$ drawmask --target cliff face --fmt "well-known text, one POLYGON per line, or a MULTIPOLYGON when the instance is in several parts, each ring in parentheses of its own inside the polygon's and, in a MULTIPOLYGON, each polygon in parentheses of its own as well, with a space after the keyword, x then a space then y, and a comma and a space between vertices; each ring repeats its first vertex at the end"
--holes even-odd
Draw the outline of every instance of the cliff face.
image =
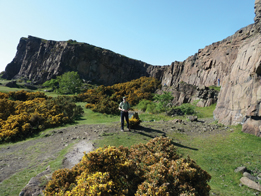
POLYGON ((261 0, 256 0, 255 9, 256 16, 255 19, 255 23, 239 30, 233 35, 219 42, 215 43, 200 50, 195 55, 191 56, 183 62, 173 62, 170 66, 151 69, 151 75, 160 79, 169 86, 174 86, 177 82, 182 81, 198 86, 203 85, 208 86, 217 85, 217 80, 220 79, 221 83, 221 91, 220 91, 216 108, 214 112, 214 117, 221 123, 229 125, 243 124, 243 131, 253 134, 257 136, 261 136, 261 51, 261 20, 261 0))
POLYGON ((30 36, 27 38, 21 38, 17 50, 17 54, 11 63, 6 66, 4 77, 8 79, 19 78, 24 78, 38 83, 42 83, 50 79, 69 71, 77 71, 81 77, 87 81, 89 80, 95 83, 109 85, 128 81, 144 76, 148 76, 146 71, 149 66, 150 65, 143 62, 131 59, 115 53, 111 51, 93 46, 85 43, 80 43, 73 41, 50 41, 30 36))
POLYGON ((183 81, 189 84, 200 86, 209 86, 216 85, 219 78, 221 82, 221 87, 216 108, 214 112, 214 116, 220 123, 227 124, 243 124, 243 131, 260 136, 261 136, 261 43, 261 0, 255 0, 255 23, 239 30, 233 35, 219 42, 214 43, 202 49, 182 62, 174 62, 168 66, 153 66, 140 61, 134 60, 101 48, 82 43, 76 43, 72 41, 64 42, 47 41, 29 36, 28 38, 22 38, 19 43, 17 53, 13 61, 7 65, 4 77, 9 79, 25 77, 27 79, 41 83, 67 71, 77 71, 83 79, 106 85, 127 81, 144 76, 149 76, 156 77, 168 86, 174 86, 183 81))

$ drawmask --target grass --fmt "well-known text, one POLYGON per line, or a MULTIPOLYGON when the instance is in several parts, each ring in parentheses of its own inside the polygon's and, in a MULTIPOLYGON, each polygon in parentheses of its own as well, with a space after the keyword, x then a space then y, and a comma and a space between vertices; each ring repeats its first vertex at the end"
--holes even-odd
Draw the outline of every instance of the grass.
POLYGON ((205 107, 195 107, 195 110, 198 117, 202 118, 206 118, 213 117, 213 111, 215 110, 216 106, 216 104, 212 104, 211 106, 205 107))
POLYGON ((165 121, 173 119, 173 117, 169 116, 168 116, 164 113, 155 114, 151 114, 147 112, 144 112, 140 113, 139 111, 139 116, 140 120, 144 121, 142 122, 147 121, 152 121, 167 120, 165 121))
MULTIPOLYGON (((157 114, 153 114, 146 112, 139 112, 139 116, 142 121, 153 121, 166 120, 170 120, 174 118, 166 115, 165 112, 157 114)), ((194 107, 195 115, 196 115, 200 118, 206 118, 213 117, 213 112, 216 107, 216 104, 212 104, 211 106, 205 107, 198 107, 191 104, 186 104, 188 105, 192 105, 190 106, 194 107)), ((186 119, 183 117, 179 117, 179 118, 183 119, 181 118, 186 119)))
POLYGON ((257 168, 261 172, 261 145, 260 147, 261 138, 248 134, 242 132, 240 126, 234 127, 235 131, 227 135, 213 135, 207 138, 203 138, 199 136, 195 138, 187 138, 181 142, 184 145, 189 145, 200 150, 194 151, 188 149, 182 148, 178 151, 184 155, 189 155, 193 159, 206 171, 211 174, 212 178, 209 184, 214 192, 219 195, 223 196, 232 195, 253 195, 253 190, 250 190, 243 186, 241 188, 239 185, 239 180, 243 175, 234 172, 234 168, 235 169, 240 166, 246 166, 248 170, 253 170, 257 168))
POLYGON ((90 109, 86 109, 85 107, 86 103, 84 102, 78 102, 77 105, 81 106, 83 108, 84 112, 83 116, 77 121, 77 124, 104 124, 114 122, 120 121, 120 115, 111 115, 103 114, 95 112, 94 112, 90 109))
POLYGON ((212 89, 217 91, 220 92, 221 86, 209 86, 209 89, 212 89))
MULTIPOLYGON (((73 144, 69 144, 68 146, 61 151, 55 160, 50 160, 37 165, 33 163, 32 163, 26 168, 16 173, 7 179, 0 183, 0 187, 1 195, 5 196, 14 195, 19 195, 20 191, 24 188, 31 178, 42 172, 50 165, 51 170, 54 171, 60 168, 61 168, 64 157, 73 144)), ((34 160, 30 161, 34 162, 34 160)))
MULTIPOLYGON (((248 170, 253 170, 257 169, 261 172, 261 138, 241 132, 242 127, 240 125, 236 126, 230 126, 234 131, 224 134, 216 134, 205 137, 203 137, 199 134, 198 136, 190 137, 186 135, 178 133, 173 133, 166 135, 183 146, 189 146, 190 148, 177 147, 179 153, 185 157, 189 155, 193 159, 205 170, 213 177, 209 183, 212 189, 211 193, 223 196, 229 196, 227 195, 236 196, 241 195, 248 196, 252 195, 256 192, 244 186, 239 186, 240 180, 243 174, 235 173, 234 170, 240 166, 246 166, 248 170), (192 149, 198 149, 196 151, 192 149)), ((134 144, 145 143, 151 139, 150 135, 146 135, 138 136, 133 133, 127 133, 122 133, 109 135, 100 140, 95 141, 99 147, 111 145, 117 147, 121 145, 128 147, 134 144)), ((157 114, 141 113, 140 118, 147 121, 154 120, 167 120, 170 118, 161 114, 157 114)), ((203 108, 196 107, 199 116, 204 117, 204 118, 213 116, 213 110, 215 109, 215 105, 203 108)), ((140 124, 143 125, 150 125, 150 122, 140 124)))
POLYGON ((33 91, 25 88, 11 88, 4 86, 0 86, 0 92, 7 93, 13 91, 19 91, 24 90, 30 92, 31 92, 33 91))
MULTIPOLYGON (((186 157, 189 155, 200 167, 208 172, 213 177, 209 183, 213 194, 217 194, 221 196, 237 196, 241 195, 248 196, 252 195, 255 191, 247 188, 244 186, 240 187, 239 185, 242 174, 236 173, 233 171, 238 167, 244 165, 250 170, 258 169, 261 172, 261 138, 248 134, 242 132, 240 126, 232 126, 234 131, 227 134, 217 134, 206 137, 199 135, 193 138, 179 133, 174 133, 167 135, 175 141, 179 141, 182 146, 188 146, 191 148, 177 147, 179 153, 186 157), (197 149, 199 150, 192 150, 197 149)), ((100 140, 95 141, 99 147, 111 145, 112 146, 118 146, 122 145, 126 147, 129 147, 134 144, 143 143, 148 142, 152 137, 144 135, 142 136, 132 133, 127 132, 125 133, 120 133, 107 136, 100 140)))
MULTIPOLYGON (((192 137, 179 133, 170 133, 166 136, 173 138, 174 142, 178 141, 181 147, 177 146, 178 152, 185 157, 189 155, 193 159, 197 162, 198 165, 209 173, 213 177, 209 183, 213 194, 224 196, 237 196, 242 195, 247 196, 253 195, 255 191, 239 185, 239 180, 242 175, 234 172, 234 169, 242 165, 246 166, 249 170, 253 170, 257 169, 261 172, 261 138, 252 135, 246 134, 241 131, 241 126, 230 126, 235 130, 226 134, 216 134, 203 137, 200 135, 192 137), (182 146, 188 146, 192 148, 183 148, 182 146), (195 149, 199 150, 191 150, 195 149)), ((70 144, 67 148, 60 152, 59 156, 54 160, 50 160, 33 167, 31 165, 7 179, 0 184, 1 195, 18 195, 22 188, 28 183, 28 179, 43 171, 49 164, 53 170, 60 168, 64 156, 70 147, 70 144)), ((132 132, 120 132, 118 133, 104 133, 103 137, 95 142, 97 147, 109 146, 119 146, 121 145, 129 147, 135 144, 148 142, 151 138, 157 136, 150 133, 142 135, 138 135, 132 132)), ((120 116, 116 115, 109 115, 97 113, 85 108, 85 103, 76 103, 83 107, 85 114, 75 123, 80 124, 102 124, 120 121, 120 116)), ((149 121, 170 120, 174 117, 167 116, 163 113, 158 114, 140 113, 139 116, 142 121, 141 126, 152 126, 149 121)), ((204 108, 194 107, 198 117, 203 118, 213 117, 213 112, 216 106, 216 104, 204 108)), ((0 91, 6 91, 7 92, 16 90, 1 86, 0 91)), ((55 93, 45 93, 49 96, 59 96, 55 93)), ((42 136, 39 135, 34 138, 29 139, 34 139, 42 136)), ((7 144, 0 145, 0 147, 6 146, 7 144)), ((49 129, 43 132, 51 131, 49 129)), ((37 147, 35 150, 39 150, 37 147)))
POLYGON ((119 133, 111 134, 105 137, 101 140, 97 140, 95 141, 96 145, 100 147, 109 146, 114 146, 118 147, 122 145, 126 147, 129 147, 135 144, 141 143, 145 143, 149 141, 151 138, 146 136, 138 137, 137 136, 137 135, 132 132, 121 132, 119 133))

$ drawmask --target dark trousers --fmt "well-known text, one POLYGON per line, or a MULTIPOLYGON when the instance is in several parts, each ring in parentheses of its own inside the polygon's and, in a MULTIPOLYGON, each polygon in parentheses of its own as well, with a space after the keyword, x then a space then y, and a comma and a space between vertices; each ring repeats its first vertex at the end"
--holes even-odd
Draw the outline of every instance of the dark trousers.
POLYGON ((124 116, 125 118, 127 123, 127 127, 129 130, 129 121, 128 112, 125 112, 121 111, 121 129, 124 129, 124 116))

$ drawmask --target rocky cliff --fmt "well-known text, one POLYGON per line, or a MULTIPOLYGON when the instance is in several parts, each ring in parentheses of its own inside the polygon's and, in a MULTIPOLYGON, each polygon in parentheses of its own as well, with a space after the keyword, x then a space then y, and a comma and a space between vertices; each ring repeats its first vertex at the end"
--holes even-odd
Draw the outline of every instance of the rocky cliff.
POLYGON ((175 61, 168 66, 153 66, 140 61, 134 60, 101 48, 82 43, 78 43, 73 41, 62 42, 48 41, 33 37, 23 38, 20 41, 16 56, 12 62, 7 65, 4 77, 9 79, 23 77, 36 82, 42 82, 68 71, 77 71, 83 79, 106 85, 123 82, 143 76, 149 76, 156 77, 168 86, 174 86, 183 81, 189 84, 200 86, 211 86, 216 85, 219 78, 221 82, 221 89, 218 98, 217 106, 214 112, 214 116, 220 123, 227 124, 243 124, 243 131, 260 136, 261 136, 261 29, 261 0, 255 0, 255 23, 241 29, 234 34, 219 42, 214 43, 202 49, 182 62, 175 61))
POLYGON ((21 38, 17 48, 17 52, 15 57, 11 63, 6 66, 5 73, 3 77, 7 79, 23 78, 38 83, 42 83, 50 79, 69 71, 77 71, 81 77, 87 81, 91 81, 97 84, 102 84, 109 85, 129 81, 133 79, 139 78, 142 76, 148 76, 147 69, 150 65, 143 62, 128 58, 124 56, 105 49, 93 46, 86 43, 79 43, 73 40, 65 41, 56 41, 46 40, 31 36, 27 38, 21 38))
POLYGON ((261 0, 255 0, 255 11, 256 15, 255 19, 255 23, 239 30, 233 35, 219 42, 211 44, 203 49, 200 49, 195 55, 191 56, 183 62, 173 62, 170 66, 150 68, 150 75, 158 78, 165 84, 172 86, 181 81, 198 86, 203 85, 208 86, 217 85, 217 80, 220 79, 221 83, 221 90, 219 94, 216 108, 214 112, 214 117, 221 123, 229 125, 243 124, 243 131, 253 134, 257 136, 261 136, 261 51, 261 0))

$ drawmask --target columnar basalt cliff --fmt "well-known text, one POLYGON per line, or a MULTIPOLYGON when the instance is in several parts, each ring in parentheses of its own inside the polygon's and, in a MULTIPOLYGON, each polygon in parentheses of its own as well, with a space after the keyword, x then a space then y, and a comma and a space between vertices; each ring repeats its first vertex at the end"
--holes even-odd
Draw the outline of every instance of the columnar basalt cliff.
POLYGON ((219 78, 221 82, 221 89, 218 98, 218 102, 213 116, 221 123, 226 124, 243 124, 243 131, 253 134, 257 136, 261 136, 261 33, 261 0, 255 0, 255 23, 241 29, 234 34, 219 42, 214 43, 202 49, 182 62, 174 62, 167 66, 153 66, 140 61, 134 60, 101 48, 82 43, 78 43, 73 41, 62 42, 48 41, 33 37, 21 38, 16 56, 12 62, 7 65, 4 77, 9 79, 25 77, 30 80, 42 83, 43 82, 67 71, 77 71, 83 79, 106 85, 127 81, 144 76, 149 76, 156 77, 168 86, 174 86, 183 81, 189 84, 200 86, 209 86, 216 85, 219 78))
POLYGON ((19 78, 25 78, 34 82, 41 83, 69 71, 77 71, 83 80, 89 81, 89 80, 95 83, 109 85, 117 83, 124 82, 144 76, 148 76, 146 71, 149 64, 120 55, 108 50, 84 43, 79 43, 73 40, 65 41, 53 41, 37 38, 29 35, 28 38, 21 38, 17 50, 17 54, 11 63, 6 66, 4 77, 8 79, 19 78))

